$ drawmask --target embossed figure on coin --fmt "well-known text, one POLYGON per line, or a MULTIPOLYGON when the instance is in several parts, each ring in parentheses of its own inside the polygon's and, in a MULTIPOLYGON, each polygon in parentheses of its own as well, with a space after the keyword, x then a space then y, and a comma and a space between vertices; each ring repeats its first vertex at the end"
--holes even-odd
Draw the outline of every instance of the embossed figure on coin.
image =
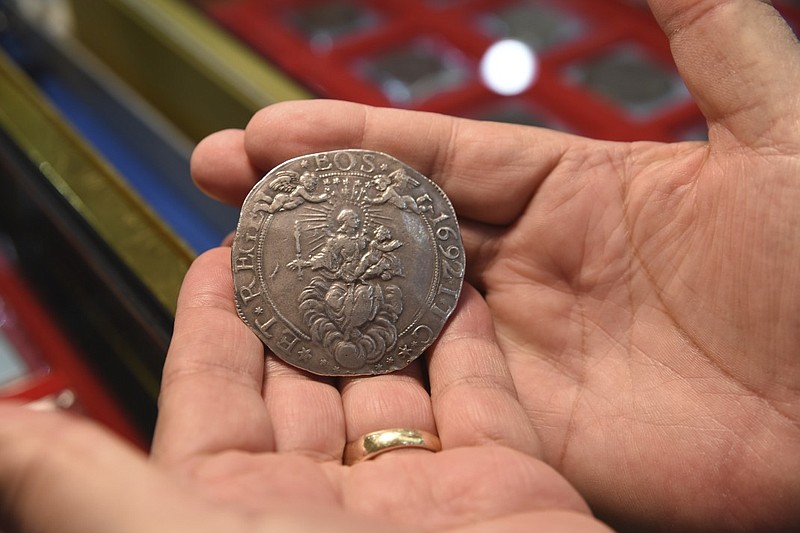
POLYGON ((254 208, 258 211, 265 211, 269 213, 274 213, 279 210, 288 210, 296 208, 305 201, 317 203, 327 199, 328 195, 324 193, 315 195, 313 194, 318 184, 318 178, 314 173, 305 171, 298 178, 298 173, 293 171, 278 172, 278 176, 269 183, 270 190, 280 191, 273 197, 263 194, 258 199, 258 205, 254 208))
MULTIPOLYGON (((379 175, 374 178, 373 182, 375 187, 379 192, 379 196, 367 199, 374 204, 380 204, 388 202, 401 209, 410 210, 418 214, 431 209, 430 205, 419 206, 416 199, 408 195, 402 195, 401 192, 410 184, 417 187, 420 184, 414 180, 402 169, 398 169, 388 175, 379 175)), ((430 200, 430 198, 424 196, 420 199, 426 199, 430 200)))
POLYGON ((433 342, 458 301, 464 270, 463 248, 454 211, 441 190, 426 177, 388 155, 364 150, 339 150, 297 157, 276 167, 257 184, 245 200, 232 247, 232 266, 238 313, 274 354, 288 363, 321 375, 368 375, 395 371, 408 365, 433 342))
POLYGON ((373 363, 383 358, 387 350, 395 345, 397 338, 396 322, 402 311, 402 291, 397 285, 383 283, 400 274, 399 261, 390 254, 403 244, 392 239, 389 230, 383 226, 376 227, 371 240, 364 234, 359 216, 351 209, 346 208, 341 210, 336 219, 338 226, 319 252, 307 260, 296 259, 287 265, 290 269, 310 268, 316 275, 301 293, 300 306, 306 324, 310 330, 312 340, 321 344, 337 363, 346 368, 360 368, 366 363, 373 363))
POLYGON ((379 276, 384 280, 388 280, 395 276, 402 276, 402 268, 399 260, 393 252, 403 245, 401 242, 393 238, 389 229, 381 225, 374 230, 374 239, 369 242, 368 251, 362 258, 361 267, 364 271, 363 277, 367 279, 379 276))

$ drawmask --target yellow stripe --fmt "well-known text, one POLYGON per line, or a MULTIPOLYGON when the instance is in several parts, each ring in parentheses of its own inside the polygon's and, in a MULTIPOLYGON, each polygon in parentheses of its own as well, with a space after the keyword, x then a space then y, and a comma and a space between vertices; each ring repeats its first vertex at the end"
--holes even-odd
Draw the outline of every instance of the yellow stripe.
POLYGON ((114 71, 195 142, 212 132, 231 127, 244 127, 255 111, 273 102, 310 97, 307 92, 249 49, 235 40, 183 0, 72 0, 75 18, 76 37, 114 71))
POLYGON ((0 126, 23 151, 49 181, 146 286, 166 309, 174 313, 178 291, 184 275, 193 258, 193 253, 146 205, 130 188, 121 177, 82 140, 40 93, 37 87, 5 54, 0 52, 0 126))

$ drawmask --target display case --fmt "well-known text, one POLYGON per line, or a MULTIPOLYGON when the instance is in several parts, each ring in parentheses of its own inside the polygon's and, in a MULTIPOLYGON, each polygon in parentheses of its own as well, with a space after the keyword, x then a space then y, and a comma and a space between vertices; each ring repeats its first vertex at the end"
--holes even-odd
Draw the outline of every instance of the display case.
POLYGON ((91 417, 140 448, 147 448, 148 437, 121 405, 120 400, 109 388, 111 383, 103 380, 66 336, 18 273, 12 258, 0 253, 0 398, 21 402, 34 409, 45 410, 66 410, 91 417))
MULTIPOLYGON (((197 5, 232 33, 318 95, 380 105, 439 112, 464 117, 544 126, 604 139, 673 141, 706 137, 705 123, 673 64, 667 41, 643 1, 589 0, 327 0, 197 0, 197 5), (487 76, 486 62, 494 43, 511 39, 526 46, 535 72, 527 85, 513 94, 498 89, 487 76)), ((798 20, 797 2, 774 2, 792 24, 798 20)), ((502 64, 500 70, 524 68, 517 59, 494 55, 502 64)))
MULTIPOLYGON (((705 123, 673 64, 666 40, 643 1, 603 0, 0 0, 0 239, 12 270, 39 304, 37 310, 65 339, 51 356, 48 346, 27 350, 44 334, 35 327, 22 327, 32 344, 11 332, 0 339, 0 394, 58 407, 80 404, 90 414, 106 403, 119 406, 118 417, 146 436, 153 428, 161 368, 170 338, 176 299, 183 275, 196 254, 218 244, 234 227, 238 213, 205 197, 193 186, 189 173, 190 153, 197 140, 218 129, 244 126, 257 109, 281 100, 321 97, 552 128, 602 139, 669 141, 706 138, 705 123), (526 69, 529 79, 512 90, 496 85, 491 73, 526 69), (490 53, 501 42, 514 42, 524 53, 507 66, 508 56, 490 53), (92 376, 104 392, 81 392, 79 375, 92 376)), ((800 7, 795 0, 774 3, 794 28, 800 27, 800 7)), ((112 417, 92 415, 111 424, 112 417)))
POLYGON ((619 2, 530 0, 472 1, 410 0, 402 3, 390 0, 325 2, 300 0, 262 2, 253 0, 199 1, 204 10, 245 42, 319 94, 372 104, 433 111, 466 117, 546 126, 610 140, 676 140, 703 122, 672 62, 666 40, 648 11, 619 2), (492 45, 502 40, 514 40, 528 47, 536 72, 527 86, 511 95, 496 91, 483 68, 492 45))
MULTIPOLYGON (((170 338, 176 298, 184 274, 195 254, 217 245, 235 226, 237 211, 203 196, 190 181, 189 160, 195 139, 219 127, 242 126, 252 112, 276 100, 307 95, 183 2, 76 1, 72 2, 0 2, 0 234, 34 295, 42 301, 43 313, 59 326, 75 349, 70 351, 119 401, 128 421, 145 435, 152 431, 161 369, 170 338), (102 46, 92 49, 92 33, 83 30, 95 23, 110 34, 134 39, 121 45, 128 61, 160 66, 163 72, 179 73, 190 122, 175 112, 181 94, 174 88, 147 93, 130 65, 101 56, 102 46)), ((4 359, 10 380, 18 371, 35 376, 36 370, 21 366, 19 356, 4 359)), ((94 402, 104 402, 99 395, 85 394, 79 400, 87 413, 94 412, 94 402)), ((74 391, 71 373, 60 374, 65 390, 74 391)), ((45 368, 53 368, 49 351, 40 352, 45 368)), ((160 87, 155 70, 147 72, 149 84, 160 87)), ((29 388, 24 399, 33 401, 38 387, 29 388)), ((41 389, 43 402, 54 392, 41 389)))

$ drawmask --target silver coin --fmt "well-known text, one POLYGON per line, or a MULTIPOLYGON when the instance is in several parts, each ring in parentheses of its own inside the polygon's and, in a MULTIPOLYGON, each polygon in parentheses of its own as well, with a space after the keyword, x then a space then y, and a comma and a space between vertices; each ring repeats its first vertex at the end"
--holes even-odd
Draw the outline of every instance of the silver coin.
POLYGON ((338 150, 301 156, 280 164, 257 183, 244 201, 232 247, 232 263, 236 306, 242 319, 276 356, 292 365, 319 375, 372 375, 393 372, 408 365, 433 343, 458 301, 464 275, 465 259, 458 223, 450 201, 436 184, 409 166, 384 153, 362 150, 338 150))

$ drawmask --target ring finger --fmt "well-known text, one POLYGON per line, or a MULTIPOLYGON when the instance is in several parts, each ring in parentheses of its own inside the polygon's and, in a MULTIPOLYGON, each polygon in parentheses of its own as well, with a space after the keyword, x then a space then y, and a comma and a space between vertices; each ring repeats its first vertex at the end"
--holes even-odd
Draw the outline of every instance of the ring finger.
MULTIPOLYGON (((391 374, 357 378, 341 379, 341 391, 346 427, 346 436, 348 443, 355 443, 367 433, 394 428, 408 428, 436 434, 436 428, 429 394, 424 383, 423 358, 421 357, 406 368, 391 374)), ((399 453, 429 453, 416 449, 394 451, 392 455, 399 453)))

